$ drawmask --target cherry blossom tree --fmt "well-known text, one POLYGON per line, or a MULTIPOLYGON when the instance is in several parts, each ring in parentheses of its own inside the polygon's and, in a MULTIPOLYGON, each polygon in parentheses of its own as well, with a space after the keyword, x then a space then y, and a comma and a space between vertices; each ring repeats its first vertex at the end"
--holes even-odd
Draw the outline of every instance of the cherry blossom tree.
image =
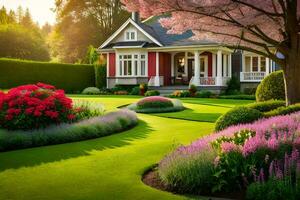
POLYGON ((161 24, 170 31, 168 33, 181 33, 187 30, 193 30, 194 34, 197 39, 205 39, 217 41, 231 48, 252 52, 270 58, 280 65, 284 72, 286 89, 287 105, 300 102, 300 37, 299 32, 300 28, 299 24, 300 16, 300 0, 122 0, 129 11, 139 11, 142 17, 147 17, 165 14, 166 17, 160 20, 161 24))

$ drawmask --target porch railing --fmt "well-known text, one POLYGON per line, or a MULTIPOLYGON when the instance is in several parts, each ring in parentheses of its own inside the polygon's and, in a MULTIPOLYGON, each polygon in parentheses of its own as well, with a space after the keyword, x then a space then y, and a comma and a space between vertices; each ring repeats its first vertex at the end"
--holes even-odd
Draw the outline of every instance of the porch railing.
POLYGON ((240 75, 240 80, 242 81, 255 82, 259 82, 265 78, 266 74, 266 72, 241 72, 240 75))
POLYGON ((215 86, 216 84, 216 78, 214 77, 200 77, 200 85, 203 86, 215 86))

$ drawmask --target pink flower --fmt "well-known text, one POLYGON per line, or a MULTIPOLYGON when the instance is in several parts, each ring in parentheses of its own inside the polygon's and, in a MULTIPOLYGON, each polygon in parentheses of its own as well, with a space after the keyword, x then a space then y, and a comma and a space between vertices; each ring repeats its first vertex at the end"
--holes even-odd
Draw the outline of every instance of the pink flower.
POLYGON ((240 147, 237 145, 231 142, 223 142, 221 145, 222 152, 224 153, 228 153, 234 151, 240 151, 240 147))

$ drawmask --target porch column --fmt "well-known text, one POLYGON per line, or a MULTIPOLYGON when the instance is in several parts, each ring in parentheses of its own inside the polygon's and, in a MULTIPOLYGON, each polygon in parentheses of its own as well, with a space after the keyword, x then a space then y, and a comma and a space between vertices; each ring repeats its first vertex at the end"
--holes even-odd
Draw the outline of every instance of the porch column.
POLYGON ((270 60, 267 56, 266 58, 266 74, 267 76, 270 72, 270 60))
POLYGON ((217 72, 216 67, 217 67, 216 64, 216 54, 214 53, 212 53, 212 77, 216 77, 216 70, 217 72))
POLYGON ((109 79, 108 79, 110 75, 110 71, 109 67, 110 69, 109 62, 109 53, 107 53, 106 56, 106 62, 107 76, 106 80, 107 88, 109 87, 109 79))
POLYGON ((223 82, 222 84, 223 81, 222 80, 222 51, 220 50, 218 50, 217 55, 217 75, 216 80, 217 86, 222 86, 223 82))
POLYGON ((228 65, 227 60, 227 54, 223 55, 223 77, 227 77, 227 69, 228 65))
POLYGON ((184 63, 184 72, 186 73, 184 73, 187 78, 188 76, 188 52, 185 52, 184 63))
POLYGON ((155 81, 154 85, 157 87, 161 86, 160 85, 160 81, 159 70, 159 52, 156 52, 156 72, 155 81))
POLYGON ((232 77, 232 54, 230 53, 228 57, 228 77, 232 77))
POLYGON ((175 53, 171 53, 171 77, 174 77, 175 75, 175 67, 174 63, 175 61, 175 53))
POLYGON ((201 85, 200 84, 200 63, 201 65, 200 60, 200 52, 196 50, 194 53, 195 67, 194 79, 193 84, 197 86, 201 85))

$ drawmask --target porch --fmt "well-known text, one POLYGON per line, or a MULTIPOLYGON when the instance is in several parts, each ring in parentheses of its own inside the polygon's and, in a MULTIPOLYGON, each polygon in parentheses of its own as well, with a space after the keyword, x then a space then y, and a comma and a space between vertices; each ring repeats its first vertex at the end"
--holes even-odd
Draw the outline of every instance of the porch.
POLYGON ((221 87, 225 87, 232 74, 232 60, 231 51, 227 49, 197 50, 191 50, 179 51, 175 49, 167 52, 156 52, 156 65, 155 74, 149 74, 149 80, 148 84, 150 87, 173 86, 180 85, 184 85, 188 86, 192 84, 199 87, 210 87, 215 88, 216 86, 221 87))

